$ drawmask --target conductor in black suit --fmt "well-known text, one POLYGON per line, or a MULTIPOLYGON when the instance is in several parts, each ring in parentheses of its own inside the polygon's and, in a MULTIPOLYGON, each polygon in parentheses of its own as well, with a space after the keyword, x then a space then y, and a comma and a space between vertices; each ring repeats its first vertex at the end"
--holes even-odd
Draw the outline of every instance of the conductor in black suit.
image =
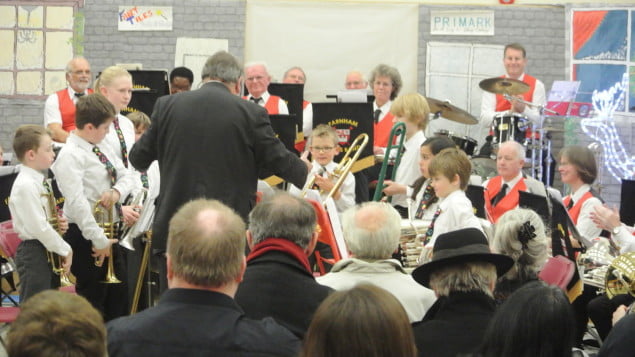
MULTIPOLYGON (((290 151, 276 138, 265 109, 238 96, 242 83, 243 67, 236 58, 224 51, 219 51, 208 59, 202 71, 203 85, 197 90, 161 97, 155 104, 150 127, 133 147, 130 153, 130 161, 137 170, 146 170, 153 160, 158 160, 161 174, 160 194, 157 199, 153 229, 153 252, 162 257, 166 247, 169 220, 181 205, 195 198, 214 198, 233 208, 245 220, 255 203, 258 172, 264 169, 300 187, 304 184, 310 163, 304 162, 290 151)), ((161 291, 165 290, 165 258, 160 258, 158 264, 162 279, 161 291)))

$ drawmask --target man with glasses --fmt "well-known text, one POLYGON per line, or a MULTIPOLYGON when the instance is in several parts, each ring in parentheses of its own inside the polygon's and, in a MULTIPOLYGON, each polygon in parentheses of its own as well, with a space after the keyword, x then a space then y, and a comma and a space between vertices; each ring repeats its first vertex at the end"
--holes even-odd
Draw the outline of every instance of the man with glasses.
POLYGON ((91 83, 91 70, 89 62, 84 57, 77 57, 69 61, 66 67, 66 79, 68 87, 52 94, 48 97, 45 103, 44 116, 44 123, 51 133, 52 139, 57 142, 61 143, 65 143, 70 132, 75 129, 75 104, 80 97, 93 92, 89 87, 91 83))
POLYGON ((288 108, 285 101, 279 97, 268 93, 268 87, 271 79, 266 66, 264 63, 255 63, 248 63, 245 67, 245 84, 249 93, 245 98, 265 108, 270 115, 279 114, 289 114, 288 108))

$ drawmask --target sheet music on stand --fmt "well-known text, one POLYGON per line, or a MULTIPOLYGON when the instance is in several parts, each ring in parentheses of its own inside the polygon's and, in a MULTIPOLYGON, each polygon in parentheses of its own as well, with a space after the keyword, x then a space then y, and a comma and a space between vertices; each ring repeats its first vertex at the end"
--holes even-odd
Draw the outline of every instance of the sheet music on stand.
MULTIPOLYGON (((554 81, 551 89, 549 92, 547 100, 547 109, 550 109, 558 113, 557 116, 566 116, 570 115, 572 104, 575 100, 581 83, 580 81, 554 81)), ((548 116, 552 113, 546 112, 548 116)))

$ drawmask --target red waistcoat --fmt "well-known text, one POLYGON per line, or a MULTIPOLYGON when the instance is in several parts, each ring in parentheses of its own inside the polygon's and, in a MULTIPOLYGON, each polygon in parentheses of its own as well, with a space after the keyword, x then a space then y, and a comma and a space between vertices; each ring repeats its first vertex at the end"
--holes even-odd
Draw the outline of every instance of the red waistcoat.
POLYGON ((390 112, 384 116, 382 120, 375 124, 374 125, 374 146, 383 147, 387 147, 390 134, 390 132, 393 126, 394 115, 390 112))
MULTIPOLYGON (((588 191, 576 202, 574 204, 568 211, 568 212, 573 222, 576 226, 582 206, 585 201, 594 196, 591 191, 588 191)), ((571 200, 571 195, 569 195, 562 200, 566 208, 568 206, 571 200)))
POLYGON ((495 176, 494 178, 490 179, 484 191, 486 209, 490 220, 492 223, 496 223, 500 217, 506 212, 516 207, 519 202, 519 191, 527 191, 527 189, 524 178, 521 178, 515 186, 511 188, 503 198, 498 203, 495 207, 492 207, 491 202, 494 197, 498 194, 501 189, 503 181, 502 176, 495 176))
MULTIPOLYGON (((529 75, 525 74, 522 81, 530 86, 530 90, 523 94, 523 98, 525 101, 532 102, 533 100, 533 94, 535 90, 536 82, 536 78, 529 75)), ((507 100, 506 100, 502 94, 496 94, 496 112, 506 111, 511 109, 511 103, 507 100)), ((528 128, 525 133, 525 138, 532 138, 532 131, 528 128)), ((540 137, 536 137, 537 139, 540 137)))
MULTIPOLYGON (((75 122, 75 114, 76 110, 75 105, 72 98, 69 96, 68 89, 64 89, 56 92, 58 99, 58 104, 61 115, 62 121, 62 127, 64 131, 69 132, 76 129, 75 122)), ((87 92, 89 94, 93 93, 93 89, 88 89, 87 92)))

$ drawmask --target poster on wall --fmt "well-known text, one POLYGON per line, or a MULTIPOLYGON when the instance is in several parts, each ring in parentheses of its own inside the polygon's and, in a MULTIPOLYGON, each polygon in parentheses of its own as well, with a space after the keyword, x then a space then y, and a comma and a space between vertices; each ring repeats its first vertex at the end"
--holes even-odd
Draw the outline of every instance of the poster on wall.
POLYGON ((118 31, 172 31, 173 17, 172 7, 166 6, 134 6, 119 6, 118 15, 118 31))

